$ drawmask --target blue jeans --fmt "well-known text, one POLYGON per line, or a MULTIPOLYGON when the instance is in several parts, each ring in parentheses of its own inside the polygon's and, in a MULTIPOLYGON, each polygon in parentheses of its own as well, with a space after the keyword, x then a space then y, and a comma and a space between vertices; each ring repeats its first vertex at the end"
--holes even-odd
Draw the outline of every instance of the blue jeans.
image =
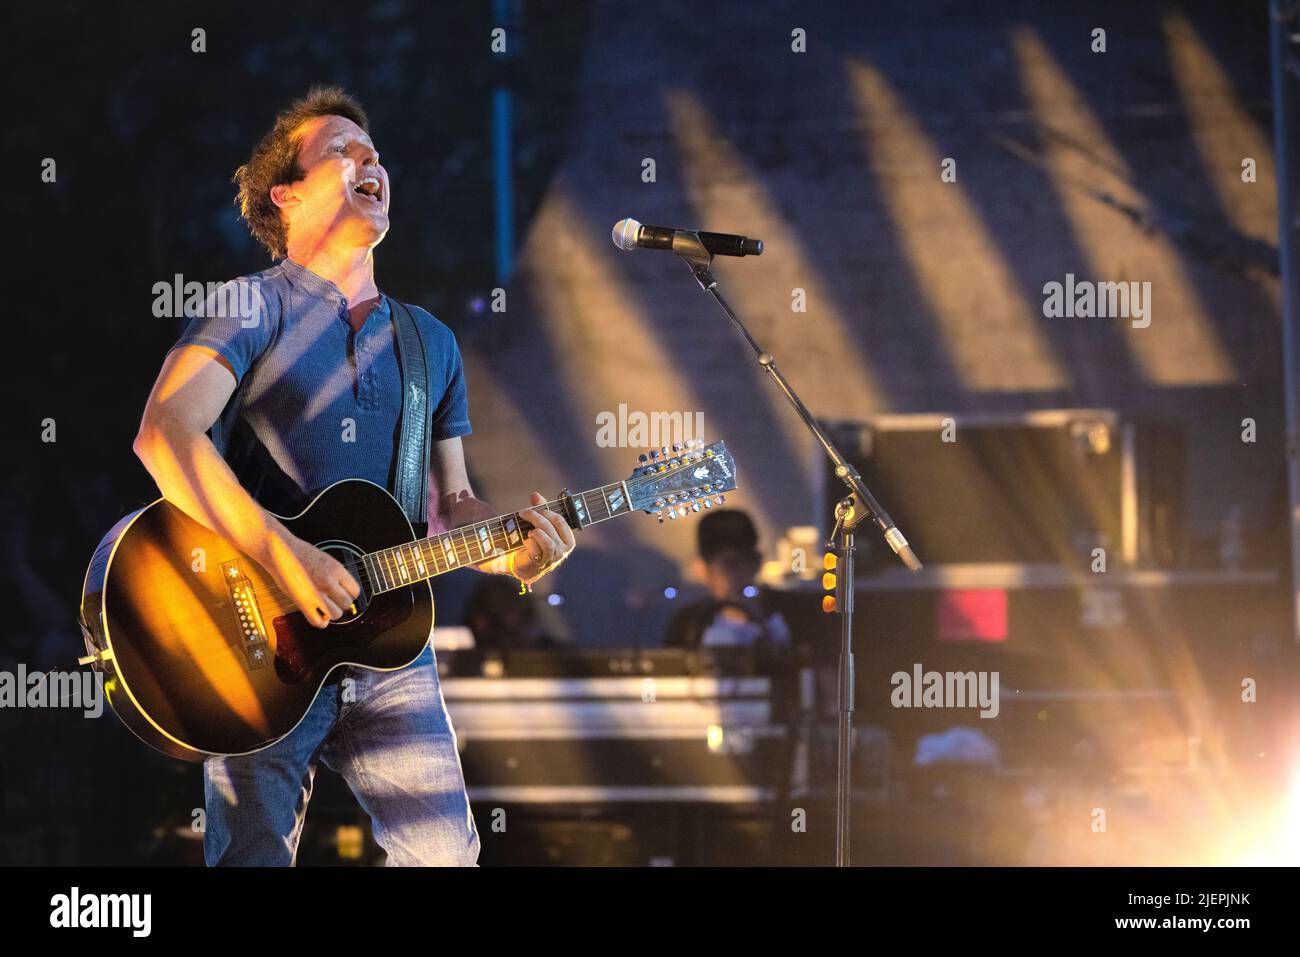
POLYGON ((207 758, 204 766, 206 815, 204 847, 207 865, 289 866, 294 863, 318 760, 342 775, 371 819, 375 838, 387 853, 387 865, 476 865, 480 839, 470 810, 454 732, 443 700, 432 647, 428 647, 410 666, 389 673, 345 666, 333 674, 300 724, 286 737, 269 748, 244 756, 207 758))

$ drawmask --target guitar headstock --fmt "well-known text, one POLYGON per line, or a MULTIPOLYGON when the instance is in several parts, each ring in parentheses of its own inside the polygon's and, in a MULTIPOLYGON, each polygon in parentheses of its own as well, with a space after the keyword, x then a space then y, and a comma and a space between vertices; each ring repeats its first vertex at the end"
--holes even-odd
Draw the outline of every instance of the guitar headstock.
POLYGON ((656 516, 660 522, 723 504, 724 493, 736 489, 736 465, 722 440, 706 446, 699 440, 689 440, 684 444, 675 444, 640 456, 638 465, 626 481, 632 507, 656 516))

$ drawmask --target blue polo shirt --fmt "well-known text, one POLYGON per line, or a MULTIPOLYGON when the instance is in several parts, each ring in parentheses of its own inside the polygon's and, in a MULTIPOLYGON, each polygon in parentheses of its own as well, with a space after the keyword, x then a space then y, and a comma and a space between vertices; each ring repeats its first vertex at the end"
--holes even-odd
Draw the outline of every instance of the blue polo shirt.
MULTIPOLYGON (((231 414, 245 438, 244 447, 256 446, 255 469, 259 474, 277 472, 274 483, 249 479, 248 456, 235 471, 261 504, 276 511, 300 508, 311 496, 338 480, 361 477, 392 490, 402 402, 402 385, 388 298, 383 295, 358 331, 352 329, 345 297, 333 283, 287 259, 268 270, 228 282, 207 297, 174 347, 197 344, 215 350, 230 364, 238 381, 231 414)), ((433 441, 471 433, 462 360, 453 332, 424 309, 410 305, 426 346, 433 441)))

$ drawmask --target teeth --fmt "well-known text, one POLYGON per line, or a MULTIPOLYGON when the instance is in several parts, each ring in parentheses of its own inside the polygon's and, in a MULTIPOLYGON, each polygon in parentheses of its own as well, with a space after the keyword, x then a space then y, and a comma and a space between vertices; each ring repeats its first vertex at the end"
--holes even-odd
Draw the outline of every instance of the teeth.
POLYGON ((359 181, 355 189, 358 192, 377 198, 383 186, 375 176, 368 176, 359 181), (373 192, 368 192, 364 189, 368 184, 374 187, 373 192))

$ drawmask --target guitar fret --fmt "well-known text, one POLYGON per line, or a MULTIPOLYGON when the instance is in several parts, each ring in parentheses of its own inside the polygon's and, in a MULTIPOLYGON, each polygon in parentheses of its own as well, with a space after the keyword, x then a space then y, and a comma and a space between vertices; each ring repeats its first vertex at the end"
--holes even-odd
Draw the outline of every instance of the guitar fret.
POLYGON ((485 522, 475 526, 475 538, 476 544, 480 551, 481 557, 486 558, 495 552, 495 546, 491 540, 490 523, 485 522))
POLYGON ((608 507, 604 497, 603 488, 584 493, 583 498, 587 511, 593 522, 604 521, 608 516, 608 507))
POLYGON ((507 517, 503 523, 503 530, 506 538, 507 546, 507 550, 511 550, 521 544, 523 536, 519 526, 519 518, 515 513, 507 517))
MULTIPOLYGON (((385 592, 469 565, 477 565, 490 558, 515 551, 526 544, 527 536, 533 525, 515 512, 490 518, 361 556, 361 563, 375 592, 385 592)), ((602 486, 533 507, 557 512, 579 527, 597 523, 633 510, 628 482, 624 481, 602 486)))
POLYGON ((609 491, 602 490, 602 500, 606 502, 609 517, 628 509, 628 500, 624 489, 621 484, 617 484, 604 487, 609 491))
POLYGON ((423 561, 433 570, 429 577, 438 574, 441 570, 437 563, 438 552, 432 545, 429 539, 423 539, 418 543, 423 561))
POLYGON ((498 529, 500 523, 498 519, 494 517, 484 523, 490 555, 495 556, 501 551, 500 536, 498 529))

